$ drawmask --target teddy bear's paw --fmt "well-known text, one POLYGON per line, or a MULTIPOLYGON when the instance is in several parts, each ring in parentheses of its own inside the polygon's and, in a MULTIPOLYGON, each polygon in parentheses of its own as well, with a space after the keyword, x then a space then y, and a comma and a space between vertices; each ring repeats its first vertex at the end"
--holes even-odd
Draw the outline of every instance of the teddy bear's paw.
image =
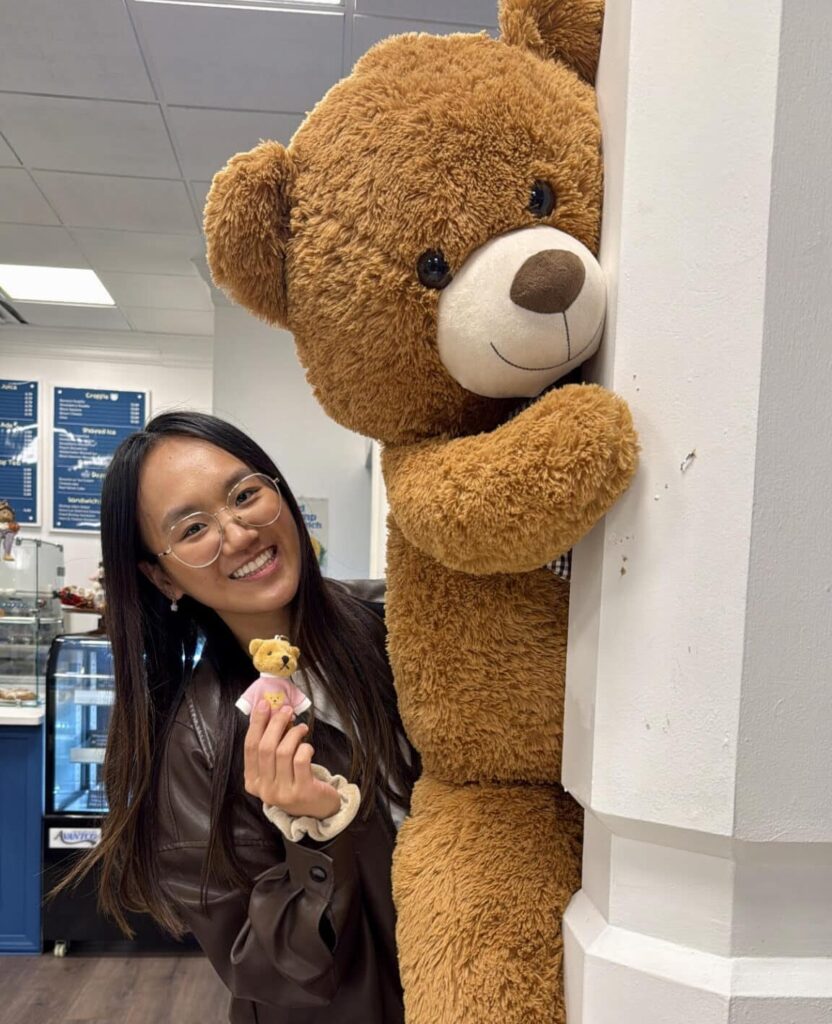
POLYGON ((489 433, 384 452, 383 456, 391 513, 406 539, 450 569, 478 575, 535 570, 571 548, 602 517, 628 485, 637 465, 638 444, 629 409, 623 399, 596 385, 571 385, 548 392, 509 422, 489 433))

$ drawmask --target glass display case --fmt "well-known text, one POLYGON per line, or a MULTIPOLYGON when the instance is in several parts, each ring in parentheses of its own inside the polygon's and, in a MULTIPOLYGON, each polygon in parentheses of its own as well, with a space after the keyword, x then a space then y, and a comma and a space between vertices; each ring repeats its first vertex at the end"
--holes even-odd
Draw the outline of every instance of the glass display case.
POLYGON ((114 684, 111 649, 107 637, 91 634, 57 636, 52 646, 47 673, 48 700, 47 707, 47 814, 105 814, 107 809, 101 774, 114 695, 114 684))
POLYGON ((0 704, 33 706, 43 702, 46 662, 51 642, 62 630, 62 615, 57 592, 64 583, 63 546, 34 539, 17 537, 8 558, 0 558, 0 704))
POLYGON ((126 916, 135 937, 128 941, 112 920, 104 917, 98 909, 98 874, 92 873, 79 885, 48 896, 58 881, 77 864, 79 856, 99 843, 108 810, 103 782, 104 758, 114 699, 113 661, 109 639, 102 633, 59 635, 52 644, 46 671, 46 799, 42 831, 43 901, 41 936, 46 949, 51 948, 56 956, 63 956, 72 948, 90 951, 149 952, 168 952, 176 955, 199 948, 191 935, 180 942, 163 933, 147 915, 131 913, 126 916))

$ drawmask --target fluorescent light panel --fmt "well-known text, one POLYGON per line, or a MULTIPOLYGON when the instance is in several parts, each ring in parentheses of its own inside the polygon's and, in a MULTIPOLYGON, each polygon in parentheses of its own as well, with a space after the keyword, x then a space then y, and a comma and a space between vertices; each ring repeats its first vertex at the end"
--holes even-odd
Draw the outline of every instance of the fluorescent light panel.
POLYGON ((318 7, 343 8, 343 0, 134 0, 138 3, 150 3, 166 5, 183 6, 215 7, 261 10, 259 11, 276 10, 310 9, 318 7))
POLYGON ((114 301, 94 271, 85 269, 0 264, 0 287, 13 301, 34 302, 69 305, 100 306, 115 306, 114 301))

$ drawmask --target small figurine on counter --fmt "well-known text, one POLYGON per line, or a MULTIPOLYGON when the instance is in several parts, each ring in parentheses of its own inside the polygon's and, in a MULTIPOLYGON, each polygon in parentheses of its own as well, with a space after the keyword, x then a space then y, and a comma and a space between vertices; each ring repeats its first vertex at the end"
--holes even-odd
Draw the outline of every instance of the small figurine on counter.
POLYGON ((18 532, 20 527, 16 520, 14 509, 7 500, 0 500, 0 536, 2 536, 3 560, 8 561, 14 561, 14 556, 12 552, 15 536, 18 532))
POLYGON ((250 685, 236 703, 237 707, 248 716, 260 699, 265 699, 276 709, 288 702, 293 708, 296 720, 312 706, 310 699, 289 680, 297 668, 300 652, 286 637, 278 635, 269 640, 253 639, 248 647, 255 666, 261 673, 258 679, 250 685))
POLYGON ((103 562, 99 562, 98 569, 89 579, 94 585, 91 589, 92 603, 95 610, 103 612, 105 605, 104 573, 103 566, 103 562))

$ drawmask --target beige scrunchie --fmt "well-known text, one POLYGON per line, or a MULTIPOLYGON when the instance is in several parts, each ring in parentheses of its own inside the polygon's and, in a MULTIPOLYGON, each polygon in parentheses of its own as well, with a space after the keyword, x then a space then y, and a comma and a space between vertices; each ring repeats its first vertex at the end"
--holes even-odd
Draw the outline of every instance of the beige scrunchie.
POLYGON ((311 768, 314 777, 334 787, 338 794, 341 802, 339 810, 328 818, 320 819, 309 816, 291 816, 277 806, 263 804, 263 811, 266 817, 280 830, 284 837, 296 843, 306 835, 319 842, 325 842, 332 839, 345 829, 354 819, 360 806, 360 791, 358 786, 349 782, 341 775, 332 775, 325 767, 312 763, 311 768))

